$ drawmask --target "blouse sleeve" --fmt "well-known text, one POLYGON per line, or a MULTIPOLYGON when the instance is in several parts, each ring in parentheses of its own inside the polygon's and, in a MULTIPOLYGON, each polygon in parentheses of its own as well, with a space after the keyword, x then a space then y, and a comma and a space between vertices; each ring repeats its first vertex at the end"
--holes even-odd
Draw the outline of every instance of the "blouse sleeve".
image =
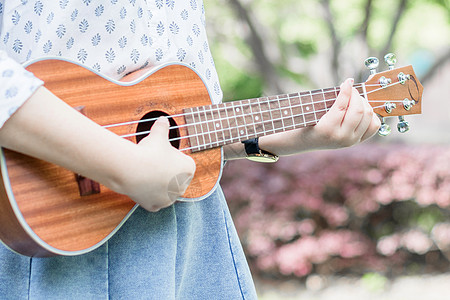
POLYGON ((11 116, 35 91, 39 87, 44 84, 42 81, 29 72, 18 63, 7 55, 3 50, 0 50, 0 128, 11 116))

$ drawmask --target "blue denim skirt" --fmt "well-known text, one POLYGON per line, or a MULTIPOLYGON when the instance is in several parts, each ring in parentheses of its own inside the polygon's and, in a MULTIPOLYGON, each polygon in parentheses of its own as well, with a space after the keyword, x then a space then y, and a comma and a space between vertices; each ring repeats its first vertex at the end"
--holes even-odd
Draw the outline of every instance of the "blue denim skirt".
POLYGON ((0 299, 9 299, 157 299, 256 299, 255 289, 245 257, 221 189, 219 187, 211 196, 202 201, 190 203, 179 203, 155 213, 150 213, 139 207, 117 233, 105 244, 94 251, 84 255, 72 257, 30 258, 13 253, 0 244, 0 299))

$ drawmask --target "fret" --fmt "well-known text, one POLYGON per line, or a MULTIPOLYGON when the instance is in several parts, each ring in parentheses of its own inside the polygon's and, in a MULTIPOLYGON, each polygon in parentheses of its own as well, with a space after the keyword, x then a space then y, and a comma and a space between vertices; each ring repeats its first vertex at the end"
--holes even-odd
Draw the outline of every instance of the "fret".
POLYGON ((309 92, 312 99, 313 105, 314 114, 315 120, 314 120, 317 125, 318 121, 322 115, 323 114, 319 114, 325 110, 325 107, 323 101, 323 95, 321 91, 319 90, 314 90, 309 92))
POLYGON ((219 109, 219 115, 221 120, 223 137, 224 141, 227 142, 232 139, 232 135, 231 131, 230 120, 228 116, 228 114, 227 107, 225 103, 222 103, 217 106, 221 107, 219 109))
POLYGON ((287 95, 282 95, 278 96, 278 101, 280 105, 281 116, 283 124, 283 131, 289 130, 294 128, 294 123, 292 118, 292 114, 291 105, 287 95))
POLYGON ((263 130, 267 134, 271 133, 275 133, 273 122, 267 97, 262 97, 264 98, 259 98, 259 101, 258 101, 260 112, 263 130))
POLYGON ((307 92, 301 92, 300 95, 302 103, 303 114, 305 119, 305 125, 308 126, 315 122, 315 116, 314 109, 312 103, 312 98, 309 91, 307 92))
POLYGON ((210 109, 211 116, 211 120, 213 127, 215 137, 215 141, 212 142, 217 146, 221 145, 220 144, 220 141, 223 141, 223 130, 222 125, 220 119, 219 110, 219 106, 217 105, 212 105, 210 109))
POLYGON ((256 98, 250 100, 254 127, 255 129, 255 133, 257 136, 261 136, 265 132, 262 119, 262 114, 260 106, 260 99, 256 98))
POLYGON ((336 90, 339 88, 335 87, 334 88, 335 99, 337 99, 338 95, 338 91, 336 90))
POLYGON ((201 128, 203 133, 204 141, 204 149, 208 149, 212 142, 211 130, 207 114, 204 106, 198 108, 200 120, 199 121, 201 124, 201 128))
POLYGON ((252 109, 250 100, 246 100, 242 101, 244 117, 245 126, 247 135, 247 139, 253 138, 256 137, 256 127, 254 121, 254 117, 252 113, 252 109))
POLYGON ((303 127, 315 125, 324 114, 328 112, 335 101, 340 89, 334 87, 324 89, 274 96, 250 99, 194 108, 185 110, 185 117, 189 140, 192 148, 196 151, 202 150, 238 142, 243 140, 303 127))
POLYGON ((333 88, 329 88, 323 89, 323 93, 325 101, 325 109, 327 113, 336 100, 336 96, 335 89, 333 86, 333 88))
POLYGON ((185 122, 187 125, 186 129, 187 131, 187 136, 189 140, 190 146, 191 149, 192 147, 192 151, 196 151, 193 149, 197 149, 199 147, 200 143, 196 125, 194 119, 194 113, 193 108, 187 108, 189 109, 184 109, 183 112, 185 116, 185 122))
POLYGON ((201 118, 199 109, 198 107, 197 107, 195 112, 193 107, 192 109, 192 121, 194 125, 195 130, 193 131, 196 131, 190 134, 197 140, 198 140, 198 150, 201 150, 202 146, 203 148, 205 144, 206 143, 204 131, 202 127, 202 118, 201 118))
POLYGON ((245 123, 244 114, 242 104, 241 102, 234 102, 233 104, 235 105, 234 109, 236 122, 236 126, 238 133, 239 140, 241 140, 242 137, 248 136, 247 133, 245 123))
POLYGON ((361 86, 357 87, 356 88, 356 89, 359 93, 361 95, 365 98, 367 99, 366 90, 365 92, 364 86, 362 83, 361 86))
POLYGON ((294 93, 288 95, 291 105, 291 109, 293 118, 294 128, 300 128, 305 126, 305 120, 303 114, 302 105, 299 93, 294 93))
POLYGON ((289 94, 287 94, 285 95, 288 100, 290 113, 290 117, 292 121, 292 125, 290 129, 294 129, 295 127, 295 123, 293 109, 292 100, 289 94))
POLYGON ((269 106, 273 123, 273 128, 275 133, 281 132, 283 131, 283 127, 282 114, 280 108, 280 104, 278 101, 278 96, 270 96, 272 97, 268 97, 269 102, 269 106))
POLYGON ((226 108, 228 119, 230 130, 230 135, 232 139, 231 142, 235 142, 239 141, 239 137, 238 124, 235 111, 235 105, 234 107, 235 102, 230 102, 226 104, 227 108, 226 108))

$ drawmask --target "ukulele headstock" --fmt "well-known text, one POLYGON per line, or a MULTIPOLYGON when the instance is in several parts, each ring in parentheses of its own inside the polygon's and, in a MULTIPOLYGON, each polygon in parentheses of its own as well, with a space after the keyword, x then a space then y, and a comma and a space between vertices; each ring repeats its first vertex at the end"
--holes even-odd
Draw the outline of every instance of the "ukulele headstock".
POLYGON ((421 108, 423 88, 414 72, 412 66, 408 66, 399 68, 393 68, 396 61, 395 55, 391 53, 384 56, 384 60, 390 69, 376 74, 376 69, 378 66, 378 59, 374 57, 366 58, 365 65, 370 71, 371 75, 365 83, 365 87, 367 99, 372 106, 375 113, 381 117, 382 124, 379 130, 379 135, 386 136, 391 132, 390 127, 385 122, 385 117, 395 116, 399 116, 399 122, 397 126, 398 131, 403 133, 409 130, 409 124, 404 120, 404 115, 421 114, 421 108))

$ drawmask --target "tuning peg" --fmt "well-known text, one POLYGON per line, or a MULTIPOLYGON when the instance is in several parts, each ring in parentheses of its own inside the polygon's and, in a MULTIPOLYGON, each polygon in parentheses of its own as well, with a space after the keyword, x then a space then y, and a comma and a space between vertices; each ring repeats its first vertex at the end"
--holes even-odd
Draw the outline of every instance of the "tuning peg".
POLYGON ((394 69, 394 66, 396 63, 397 62, 396 55, 392 53, 389 53, 385 55, 384 58, 385 63, 388 65, 389 69, 390 70, 394 69))
POLYGON ((397 124, 397 128, 400 133, 404 133, 408 131, 410 128, 409 123, 406 121, 405 120, 403 116, 399 116, 399 123, 397 124))
POLYGON ((391 129, 389 125, 385 123, 385 118, 381 118, 381 125, 378 131, 378 134, 381 136, 386 136, 390 134, 391 130, 391 129))
POLYGON ((378 67, 379 63, 379 62, 378 58, 374 57, 370 57, 365 60, 365 65, 370 71, 370 73, 371 75, 376 74, 376 68, 378 67))

